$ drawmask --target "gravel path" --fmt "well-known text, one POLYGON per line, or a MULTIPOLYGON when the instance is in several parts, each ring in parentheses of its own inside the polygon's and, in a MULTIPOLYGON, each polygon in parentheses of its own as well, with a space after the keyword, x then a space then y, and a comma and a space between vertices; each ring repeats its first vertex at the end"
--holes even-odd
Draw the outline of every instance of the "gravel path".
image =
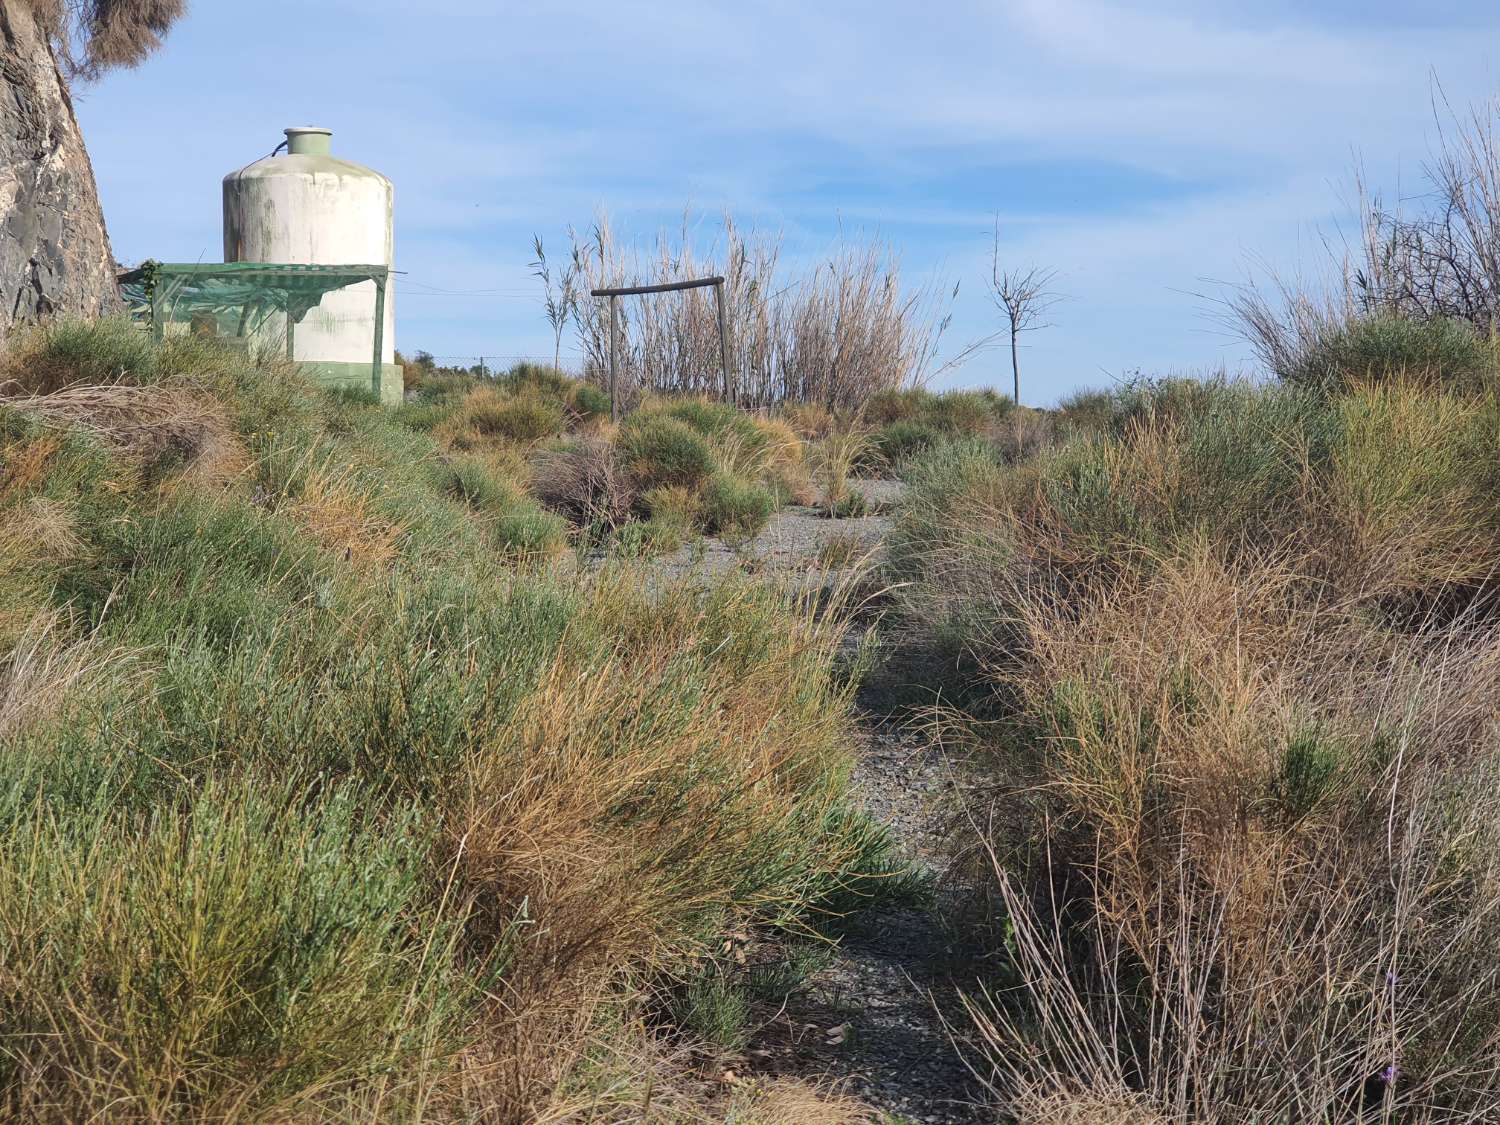
MULTIPOLYGON (((937 1013, 940 1009, 953 1018, 959 1010, 946 969, 961 955, 931 910, 884 906, 861 916, 857 929, 845 935, 831 964, 814 975, 752 1046, 766 1070, 816 1080, 830 1079, 898 1122, 968 1125, 994 1120, 975 1107, 977 1092, 937 1013)), ((941 862, 938 810, 950 806, 954 782, 947 766, 925 741, 900 725, 862 708, 859 714, 861 750, 855 773, 857 796, 867 812, 891 828, 915 864, 931 870, 941 862)))
MULTIPOLYGON (((972 1106, 977 1093, 937 1013, 959 1011, 946 970, 959 956, 934 911, 889 905, 867 912, 840 942, 832 960, 767 1019, 744 1055, 750 1071, 834 1082, 884 1113, 888 1122, 965 1125, 994 1120, 972 1106)), ((890 828, 913 866, 934 873, 942 865, 940 813, 955 806, 953 772, 919 733, 886 714, 889 709, 878 688, 868 688, 856 712, 859 753, 854 776, 857 800, 876 820, 890 828)), ((706 577, 740 568, 805 587, 833 583, 838 573, 826 565, 831 541, 858 557, 877 558, 904 487, 899 481, 852 481, 870 502, 872 514, 856 519, 832 519, 814 508, 789 508, 779 513, 759 536, 736 550, 710 540, 695 552, 684 551, 664 561, 669 570, 702 572, 706 577)), ((856 648, 867 624, 852 629, 848 647, 856 648)))

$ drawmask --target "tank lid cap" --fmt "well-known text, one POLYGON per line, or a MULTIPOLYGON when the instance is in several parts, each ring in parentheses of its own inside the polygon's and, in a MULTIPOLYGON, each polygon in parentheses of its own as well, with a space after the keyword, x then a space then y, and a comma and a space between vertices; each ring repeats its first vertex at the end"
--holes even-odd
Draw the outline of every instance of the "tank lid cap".
POLYGON ((331 148, 331 130, 315 126, 287 127, 285 131, 289 155, 329 155, 331 148))

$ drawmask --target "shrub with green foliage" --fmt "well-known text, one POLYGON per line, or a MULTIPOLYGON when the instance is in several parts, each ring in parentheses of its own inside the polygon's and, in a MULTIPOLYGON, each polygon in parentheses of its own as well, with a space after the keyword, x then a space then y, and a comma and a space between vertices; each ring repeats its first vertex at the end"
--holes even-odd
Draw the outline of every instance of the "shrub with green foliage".
POLYGON ((470 423, 480 436, 503 438, 514 442, 529 443, 562 433, 565 423, 562 409, 557 403, 534 394, 523 394, 508 399, 477 404, 470 410, 470 423))
POLYGON ((775 506, 775 498, 769 489, 757 483, 738 479, 723 473, 716 473, 710 479, 703 492, 701 508, 707 531, 731 541, 740 541, 751 538, 764 528, 775 506))
POLYGON ((898 467, 930 449, 944 440, 944 433, 934 426, 913 420, 897 420, 883 426, 872 435, 872 451, 886 467, 898 467))
POLYGON ((617 441, 618 450, 624 464, 640 490, 664 486, 695 488, 707 482, 716 467, 712 451, 703 436, 685 422, 673 417, 652 413, 633 414, 622 424, 617 441))
POLYGON ((1480 337, 1468 322, 1450 319, 1417 320, 1385 316, 1348 320, 1331 329, 1297 355, 1292 366, 1279 374, 1289 383, 1324 390, 1343 390, 1359 384, 1401 379, 1464 391, 1477 390, 1494 383, 1497 375, 1497 356, 1493 343, 1480 337))
POLYGON ((1221 380, 1138 382, 1067 408, 1082 418, 1055 444, 1014 466, 989 443, 941 446, 916 459, 890 555, 908 628, 957 638, 969 698, 945 725, 989 779, 953 841, 962 879, 970 882, 996 972, 968 1001, 983 1070, 993 1076, 998 1112, 1020 1120, 1083 1119, 1120 1105, 1153 1120, 1490 1120, 1500 1102, 1500 1073, 1488 1046, 1500 1031, 1500 743, 1494 655, 1499 650, 1500 402, 1460 344, 1425 379, 1381 378, 1258 386, 1221 380), (1166 1025, 1196 1029, 1191 1036, 1160 1036, 1166 1025))
POLYGON ((570 409, 578 416, 585 419, 607 419, 611 412, 611 403, 608 393, 590 383, 580 382, 573 388, 570 399, 570 409))

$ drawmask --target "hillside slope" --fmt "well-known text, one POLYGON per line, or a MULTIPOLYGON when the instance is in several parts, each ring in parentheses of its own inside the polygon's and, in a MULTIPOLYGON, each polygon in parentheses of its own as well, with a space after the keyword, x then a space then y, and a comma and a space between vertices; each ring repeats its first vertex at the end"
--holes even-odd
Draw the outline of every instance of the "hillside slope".
MULTIPOLYGON (((709 589, 644 583, 622 562, 595 571, 549 562, 559 531, 497 460, 457 459, 397 413, 314 390, 290 370, 256 368, 190 339, 155 348, 127 325, 59 325, 7 356, 0 405, 0 900, 0 1108, 17 1119, 525 1120, 637 1114, 692 1121, 710 1113, 662 1061, 695 1048, 670 1015, 723 933, 753 927, 805 932, 823 915, 859 907, 889 867, 888 841, 846 801, 849 687, 832 672, 839 631, 809 608, 733 579, 709 589)), ((734 1092, 713 1115, 811 1097, 829 1121, 855 1111, 835 1100, 774 1088, 734 1092)))

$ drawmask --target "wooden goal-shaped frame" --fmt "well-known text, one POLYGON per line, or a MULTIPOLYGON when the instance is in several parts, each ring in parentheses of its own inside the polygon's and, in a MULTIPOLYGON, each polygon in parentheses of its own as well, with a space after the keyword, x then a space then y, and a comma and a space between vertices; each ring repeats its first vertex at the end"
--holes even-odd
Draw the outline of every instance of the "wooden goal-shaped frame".
POLYGON ((723 290, 725 280, 721 275, 689 281, 638 286, 591 289, 591 297, 609 297, 610 307, 609 389, 612 422, 618 421, 617 364, 617 299, 621 297, 679 291, 712 286, 715 290, 721 351, 721 367, 724 401, 734 403, 734 388, 730 378, 729 348, 725 314, 723 290))

